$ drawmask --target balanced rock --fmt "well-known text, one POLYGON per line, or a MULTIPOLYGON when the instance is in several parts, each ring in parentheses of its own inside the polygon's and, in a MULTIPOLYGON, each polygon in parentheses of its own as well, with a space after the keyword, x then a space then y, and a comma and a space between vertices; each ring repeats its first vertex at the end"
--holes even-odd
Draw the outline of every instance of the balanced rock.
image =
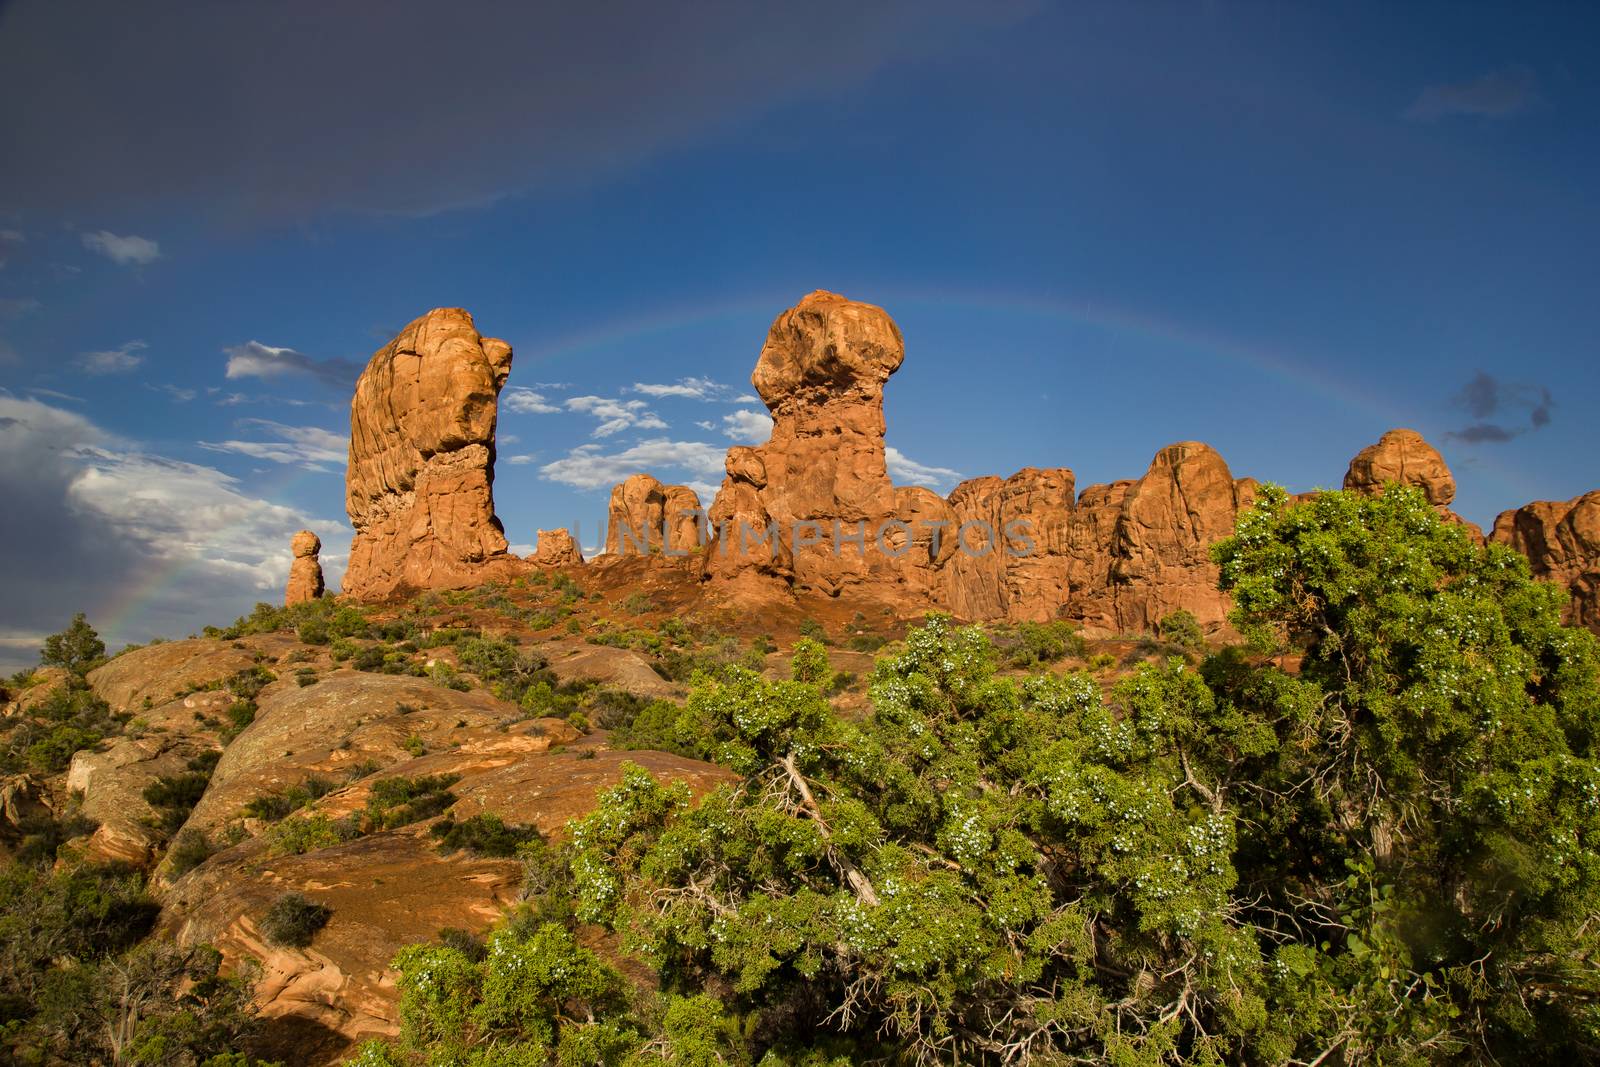
POLYGON ((494 512, 492 489, 497 397, 509 374, 512 354, 507 342, 480 336, 466 310, 441 307, 418 318, 373 356, 357 383, 351 409, 351 436, 346 485, 347 512, 356 531, 343 592, 365 599, 381 598, 406 590, 465 587, 518 569, 520 562, 510 555, 502 527, 494 512))
POLYGON ((1600 633, 1600 489, 1564 502, 1539 501, 1502 513, 1496 519, 1490 539, 1518 550, 1528 557, 1534 576, 1564 586, 1573 597, 1564 616, 1569 625, 1580 625, 1600 633))
POLYGON ((292 560, 285 596, 286 606, 320 598, 324 591, 324 580, 319 558, 321 544, 320 539, 313 531, 303 530, 293 535, 291 542, 292 560))
POLYGON ((612 555, 645 555, 663 550, 674 555, 688 554, 701 545, 703 522, 701 503, 695 491, 683 485, 664 485, 648 474, 640 473, 631 476, 613 488, 609 501, 606 553, 612 555))
POLYGON ((780 578, 795 588, 837 595, 844 587, 875 578, 895 583, 901 567, 890 555, 872 549, 879 527, 897 515, 896 492, 887 474, 882 403, 884 385, 905 358, 902 334, 883 309, 818 290, 774 320, 751 380, 773 418, 772 436, 764 446, 729 452, 726 477, 712 510, 719 524, 706 564, 712 580, 736 578, 752 568, 780 578), (835 533, 864 533, 868 548, 863 551, 835 540, 835 533), (770 527, 773 539, 746 549, 745 535, 760 539, 770 527))
POLYGON ((537 530, 537 549, 529 561, 539 567, 557 567, 578 565, 584 562, 579 546, 569 530, 564 527, 551 530, 537 530))
POLYGON ((1416 431, 1401 428, 1388 431, 1374 444, 1363 449, 1351 461, 1343 483, 1345 489, 1370 494, 1380 493, 1386 484, 1393 483, 1421 488, 1429 503, 1440 509, 1446 508, 1455 497, 1456 487, 1452 473, 1439 452, 1416 431))

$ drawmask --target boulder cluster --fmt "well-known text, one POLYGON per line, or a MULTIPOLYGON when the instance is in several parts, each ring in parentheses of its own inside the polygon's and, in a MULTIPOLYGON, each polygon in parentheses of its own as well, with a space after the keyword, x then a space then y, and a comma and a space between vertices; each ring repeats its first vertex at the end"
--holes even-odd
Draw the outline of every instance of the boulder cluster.
MULTIPOLYGON (((905 359, 904 337, 884 309, 819 290, 776 317, 750 379, 774 421, 767 443, 728 449, 723 482, 708 505, 690 488, 637 472, 612 489, 605 556, 689 557, 711 595, 738 603, 794 594, 860 598, 911 613, 932 608, 977 621, 1072 619, 1097 632, 1149 632, 1170 612, 1187 609, 1207 628, 1223 625, 1228 609, 1209 550, 1254 500, 1257 482, 1235 476, 1221 455, 1203 442, 1181 442, 1161 448, 1142 477, 1077 488, 1071 469, 1028 467, 1004 479, 990 475, 962 482, 947 496, 890 481, 885 444, 883 388, 905 359)), ((581 566, 582 553, 566 530, 539 531, 538 551, 526 561, 511 555, 492 498, 496 403, 512 363, 509 344, 480 335, 462 309, 437 309, 419 318, 373 356, 357 385, 352 407, 347 509, 356 533, 343 592, 372 600, 421 589, 463 587, 537 567, 581 566)), ((1535 573, 1573 592, 1572 620, 1600 630, 1600 495, 1600 490, 1567 502, 1537 502, 1501 515, 1489 537, 1526 553, 1535 573)), ((1456 483, 1442 456, 1415 431, 1396 428, 1354 457, 1343 480, 1346 489, 1375 494, 1394 483, 1418 487, 1445 518, 1482 540, 1482 532, 1449 510, 1456 483)), ((320 567, 298 534, 291 600, 320 594, 320 567)))

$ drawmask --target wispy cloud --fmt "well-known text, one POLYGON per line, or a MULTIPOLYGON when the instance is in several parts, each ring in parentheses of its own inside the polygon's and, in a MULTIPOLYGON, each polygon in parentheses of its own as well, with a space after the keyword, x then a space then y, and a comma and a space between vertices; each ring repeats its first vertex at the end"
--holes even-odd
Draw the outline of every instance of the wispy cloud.
POLYGON ((631 386, 632 391, 659 398, 677 398, 710 401, 727 400, 732 391, 731 387, 707 378, 687 377, 670 384, 657 384, 636 382, 631 386))
POLYGON ((224 376, 229 379, 255 378, 270 379, 291 375, 310 375, 334 387, 348 387, 354 384, 363 369, 359 364, 345 359, 316 360, 291 348, 270 346, 253 340, 223 350, 228 357, 224 376))
POLYGON ((1460 429, 1449 431, 1446 437, 1469 444, 1491 444, 1504 443, 1549 425, 1555 404, 1549 388, 1533 384, 1504 381, 1480 370, 1451 399, 1451 406, 1466 413, 1473 421, 1460 429))
POLYGON ((509 411, 520 414, 548 414, 560 412, 561 408, 550 402, 545 395, 530 388, 519 386, 515 386, 505 390, 500 399, 501 405, 509 411))
POLYGON ((885 449, 886 466, 891 479, 897 483, 923 485, 939 488, 953 485, 963 479, 961 473, 951 469, 922 464, 911 459, 894 447, 890 446, 885 449))
POLYGON ((681 472, 702 487, 722 475, 726 450, 705 442, 676 441, 660 438, 643 441, 622 451, 606 454, 598 444, 584 445, 574 449, 566 456, 541 467, 540 472, 546 479, 582 489, 609 487, 633 474, 643 472, 656 473, 658 477, 669 471, 681 472))
POLYGON ((159 242, 136 235, 120 236, 104 230, 93 232, 85 232, 80 236, 84 247, 100 254, 120 265, 145 265, 161 257, 159 242))
POLYGON ((149 347, 145 342, 133 339, 114 349, 82 353, 74 363, 83 373, 98 376, 127 373, 135 369, 143 363, 144 356, 137 354, 149 347))
POLYGON ((668 424, 648 408, 647 404, 640 400, 624 400, 594 396, 580 396, 566 399, 564 406, 569 410, 591 415, 600 421, 591 436, 598 438, 611 436, 626 429, 666 429, 668 424))
POLYGON ((260 430, 275 439, 267 441, 231 440, 216 442, 198 442, 201 447, 212 451, 233 453, 319 472, 329 472, 343 467, 346 462, 348 442, 346 436, 317 427, 292 426, 264 419, 250 418, 240 420, 239 426, 260 430))
POLYGON ((154 384, 146 383, 146 388, 152 391, 164 393, 171 397, 175 402, 186 403, 195 399, 199 393, 194 389, 181 387, 173 384, 154 384))
POLYGON ((1492 119, 1504 119, 1522 112, 1537 99, 1536 80, 1532 71, 1524 67, 1510 67, 1467 82, 1434 85, 1423 88, 1404 113, 1405 118, 1421 121, 1431 121, 1454 116, 1468 116, 1492 119))

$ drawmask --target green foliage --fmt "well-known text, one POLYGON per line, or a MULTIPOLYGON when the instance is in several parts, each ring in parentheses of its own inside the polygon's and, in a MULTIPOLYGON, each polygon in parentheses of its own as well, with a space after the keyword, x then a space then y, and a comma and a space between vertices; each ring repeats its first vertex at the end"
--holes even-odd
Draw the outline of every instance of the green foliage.
POLYGON ((15 862, 0 871, 0 1061, 22 1064, 113 1063, 159 1067, 208 1064, 253 1067, 257 1062, 233 1051, 250 1038, 252 1022, 248 981, 219 977, 220 954, 205 946, 182 948, 166 943, 140 943, 158 912, 135 873, 114 868, 80 867, 56 871, 15 862))
POLYGON ((1157 625, 1157 634, 1161 640, 1190 651, 1202 652, 1205 648, 1205 637, 1198 620, 1192 613, 1185 609, 1178 609, 1161 618, 1157 625))
POLYGON ((106 647, 96 632, 88 623, 84 613, 78 612, 64 630, 46 638, 40 654, 41 665, 62 668, 75 675, 81 677, 105 660, 106 647))
POLYGON ((367 817, 375 829, 392 829, 438 815, 451 806, 457 798, 448 790, 460 779, 457 774, 420 776, 415 778, 399 776, 382 779, 372 784, 367 803, 367 817))
POLYGON ((1075 625, 1064 620, 1055 620, 1047 623, 1025 622, 1018 623, 1010 637, 1007 659, 1008 666, 1023 668, 1056 662, 1069 655, 1081 657, 1085 654, 1086 646, 1075 625))
POLYGON ((316 933, 322 929, 332 916, 332 909, 323 904, 312 901, 298 892, 289 892, 278 897, 261 918, 261 929, 271 943, 288 947, 303 948, 310 945, 316 933))
POLYGON ((198 829, 183 829, 178 832, 167 852, 168 876, 173 879, 180 878, 206 861, 212 854, 212 849, 206 835, 198 829))
POLYGON ((353 839, 361 835, 361 826, 354 817, 335 819, 323 812, 315 812, 308 815, 284 819, 272 829, 272 848, 278 854, 302 854, 333 846, 353 839))
POLYGON ((830 643, 825 629, 820 622, 812 618, 806 618, 799 625, 798 630, 800 637, 814 640, 824 644, 830 643))
POLYGON ((25 772, 48 775, 64 771, 77 751, 91 747, 123 731, 123 719, 113 714, 108 705, 77 679, 57 688, 46 698, 23 715, 10 716, 0 721, 0 771, 10 774, 25 772))
POLYGON ((309 805, 335 788, 335 783, 317 775, 310 775, 301 782, 278 791, 258 795, 247 802, 241 812, 242 816, 269 821, 277 821, 298 810, 309 805))
POLYGON ((543 840, 536 827, 505 824, 495 813, 481 813, 458 823, 447 816, 430 828, 430 835, 439 839, 441 851, 447 854, 460 850, 465 850, 476 856, 508 858, 517 855, 519 848, 528 842, 543 840))
POLYGON ((794 681, 826 689, 831 682, 833 675, 827 650, 821 642, 808 636, 796 641, 792 649, 791 676, 794 681))
POLYGON ((159 776, 142 789, 143 799, 157 810, 160 827, 167 833, 173 833, 180 827, 203 795, 211 777, 209 769, 198 771, 189 771, 173 776, 159 776))

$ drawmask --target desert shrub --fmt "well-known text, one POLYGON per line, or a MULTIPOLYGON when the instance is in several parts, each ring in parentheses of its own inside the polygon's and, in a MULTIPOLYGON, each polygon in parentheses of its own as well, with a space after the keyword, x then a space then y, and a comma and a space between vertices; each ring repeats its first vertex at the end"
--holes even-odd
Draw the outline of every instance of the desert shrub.
POLYGON ((427 750, 426 744, 419 734, 411 733, 402 743, 402 748, 413 757, 420 757, 426 754, 427 750))
POLYGON ((826 630, 821 623, 812 618, 805 618, 799 625, 798 630, 800 637, 814 640, 824 644, 830 643, 826 630))
POLYGON ((460 850, 466 850, 474 855, 494 857, 510 857, 516 855, 520 846, 529 841, 543 840, 536 827, 505 824, 497 814, 483 813, 457 823, 447 816, 430 828, 430 835, 439 839, 441 851, 447 854, 460 850))
POLYGON ((323 812, 315 812, 308 815, 282 819, 273 829, 271 837, 273 850, 280 854, 301 854, 326 848, 351 840, 361 835, 360 823, 353 817, 335 819, 323 812))
POLYGON ((295 674, 295 679, 298 686, 303 688, 314 685, 318 682, 318 678, 316 670, 310 667, 305 667, 297 670, 295 674))
POLYGON ((84 613, 78 612, 64 630, 46 638, 40 653, 40 661, 42 665, 62 668, 75 675, 81 677, 105 660, 106 647, 96 632, 88 623, 84 613))
POLYGON ((367 817, 375 829, 392 829, 438 815, 455 802, 455 795, 448 790, 460 779, 457 774, 410 777, 399 776, 378 780, 372 784, 367 803, 367 817))
POLYGON ((1178 609, 1161 618, 1157 625, 1157 635, 1161 640, 1178 646, 1188 651, 1203 652, 1205 648, 1205 637, 1197 618, 1186 609, 1178 609))
POLYGON ((212 855, 212 849, 206 836, 200 829, 183 829, 178 832, 167 852, 166 858, 169 876, 174 879, 181 877, 201 864, 212 855))
POLYGON ((210 779, 210 771, 188 771, 172 776, 159 776, 142 789, 142 798, 156 810, 160 828, 167 833, 175 832, 183 823, 204 794, 210 779))
POLYGON ((438 939, 442 945, 456 951, 469 960, 475 963, 482 962, 487 955, 487 947, 482 938, 464 929, 452 927, 440 928, 438 939))
POLYGON ((1082 657, 1086 650, 1085 643, 1074 625, 1064 620, 1055 620, 1047 623, 1025 621, 1018 624, 1009 636, 1006 661, 1009 666, 1025 669, 1042 664, 1053 663, 1069 655, 1082 657))
POLYGON ((56 774, 66 769, 75 753, 123 732, 125 718, 113 714, 109 706, 79 680, 59 687, 25 715, 11 716, 0 721, 0 772, 19 773, 56 774))
POLYGON ((242 810, 243 816, 276 822, 297 810, 307 806, 336 787, 335 783, 318 775, 311 775, 301 782, 277 791, 261 794, 248 801, 242 810))
POLYGON ((878 651, 887 643, 887 639, 881 635, 870 633, 860 633, 850 637, 846 643, 846 647, 852 651, 871 654, 878 651))
POLYGON ((271 943, 287 947, 302 948, 309 946, 316 935, 331 918, 332 910, 325 905, 311 900, 297 892, 289 892, 278 897, 262 917, 261 929, 271 943))
POLYGON ((596 726, 609 731, 625 730, 649 702, 646 698, 619 689, 597 688, 588 695, 587 709, 596 726))
POLYGON ((791 666, 791 677, 798 682, 826 688, 831 681, 833 673, 829 661, 827 650, 820 641, 809 637, 798 639, 793 647, 791 666))

